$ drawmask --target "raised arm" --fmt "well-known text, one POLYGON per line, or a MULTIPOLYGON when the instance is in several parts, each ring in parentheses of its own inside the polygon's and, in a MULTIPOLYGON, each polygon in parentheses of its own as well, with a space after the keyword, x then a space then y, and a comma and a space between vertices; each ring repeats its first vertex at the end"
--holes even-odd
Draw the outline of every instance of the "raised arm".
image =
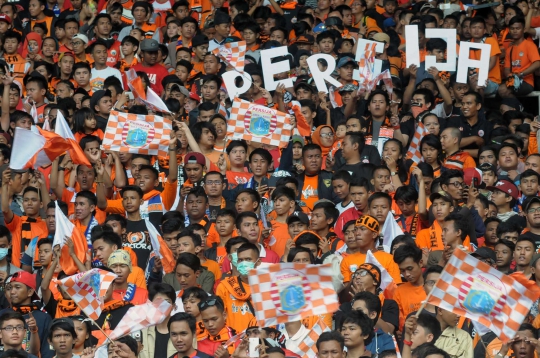
POLYGON ((11 169, 9 168, 3 171, 2 178, 2 196, 1 200, 2 210, 4 217, 6 223, 10 223, 13 219, 14 214, 10 208, 10 193, 11 173, 11 169))

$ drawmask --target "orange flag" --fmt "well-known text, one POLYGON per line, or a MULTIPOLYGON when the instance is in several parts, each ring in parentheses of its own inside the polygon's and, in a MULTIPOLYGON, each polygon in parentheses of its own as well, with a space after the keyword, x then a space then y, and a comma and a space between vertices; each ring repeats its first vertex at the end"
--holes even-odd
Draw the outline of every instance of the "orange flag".
POLYGON ((174 271, 176 266, 176 262, 172 252, 163 239, 159 233, 150 221, 146 218, 146 224, 155 256, 160 258, 165 273, 170 273, 174 271))
POLYGON ((74 164, 81 164, 90 167, 92 166, 79 144, 73 135, 65 119, 60 111, 58 111, 57 116, 55 129, 55 133, 67 140, 71 147, 69 151, 70 156, 74 164))
POLYGON ((306 137, 311 136, 311 129, 306 119, 302 113, 300 103, 296 101, 292 101, 292 110, 296 119, 297 128, 301 136, 306 137))
POLYGON ((10 168, 17 170, 33 168, 36 169, 39 167, 47 165, 70 148, 69 143, 63 138, 52 132, 45 131, 36 126, 37 130, 29 130, 21 128, 16 128, 13 143, 10 164, 10 168))

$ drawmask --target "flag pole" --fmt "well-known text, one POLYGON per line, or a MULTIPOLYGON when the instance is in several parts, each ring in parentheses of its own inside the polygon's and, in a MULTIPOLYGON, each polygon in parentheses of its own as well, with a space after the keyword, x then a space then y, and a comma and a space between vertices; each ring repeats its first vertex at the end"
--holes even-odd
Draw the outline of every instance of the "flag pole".
MULTIPOLYGON (((427 304, 429 300, 432 295, 433 289, 432 289, 426 298, 422 303, 422 304, 419 309, 415 315, 416 318, 418 318, 422 311, 425 307, 427 304)), ((437 283, 436 282, 434 286, 436 286, 437 283)), ((440 281, 440 278, 439 279, 440 281)))
MULTIPOLYGON (((109 336, 94 320, 89 317, 87 318, 98 328, 111 343, 116 346, 116 345, 112 339, 109 336)), ((75 303, 81 310, 83 313, 84 311, 77 301, 74 300, 72 296, 71 298, 75 303)))

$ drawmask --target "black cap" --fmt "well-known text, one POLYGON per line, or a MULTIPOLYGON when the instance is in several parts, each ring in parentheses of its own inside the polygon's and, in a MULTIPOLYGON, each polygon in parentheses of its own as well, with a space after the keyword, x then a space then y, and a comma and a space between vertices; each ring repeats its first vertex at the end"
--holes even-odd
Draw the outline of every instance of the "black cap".
POLYGON ((486 162, 484 162, 478 166, 478 170, 479 169, 483 172, 488 172, 490 171, 496 174, 496 168, 493 164, 486 162))
POLYGON ((540 197, 536 196, 531 196, 524 201, 522 205, 523 211, 526 213, 529 208, 531 204, 536 203, 540 203, 540 197))
POLYGON ((481 247, 471 254, 471 256, 484 259, 490 259, 494 264, 496 261, 496 256, 495 252, 491 249, 487 247, 481 247))
POLYGON ((209 40, 207 36, 203 34, 199 34, 199 35, 194 36, 191 42, 192 46, 193 47, 197 47, 204 44, 209 44, 209 40))
POLYGON ((111 95, 112 95, 110 90, 99 90, 95 92, 94 92, 90 100, 90 108, 93 112, 95 107, 103 97, 107 96, 111 97, 111 95))
POLYGON ((232 22, 230 16, 226 13, 222 11, 218 10, 216 10, 214 17, 214 26, 216 26, 222 24, 229 24, 232 22))
POLYGON ((51 332, 54 326, 60 324, 66 324, 70 326, 71 329, 72 327, 74 331, 74 328, 75 330, 73 320, 69 318, 55 318, 50 322, 48 327, 48 331, 51 332))
POLYGON ((343 24, 342 20, 338 17, 329 17, 325 20, 325 24, 328 28, 328 26, 343 26, 343 24))
POLYGON ((288 217, 286 221, 287 225, 289 225, 294 222, 299 221, 304 224, 307 225, 309 225, 309 217, 304 212, 300 211, 295 211, 288 217))

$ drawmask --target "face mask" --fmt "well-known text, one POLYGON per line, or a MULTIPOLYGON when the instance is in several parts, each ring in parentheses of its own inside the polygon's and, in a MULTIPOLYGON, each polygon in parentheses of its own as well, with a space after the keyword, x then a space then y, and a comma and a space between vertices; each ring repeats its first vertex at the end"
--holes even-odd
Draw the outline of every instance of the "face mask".
POLYGON ((253 262, 243 261, 239 263, 238 262, 237 269, 242 276, 246 276, 250 273, 248 272, 255 267, 255 263, 253 262))
POLYGON ((2 260, 7 256, 9 249, 7 248, 0 248, 0 260, 2 260))
POLYGON ((422 106, 416 105, 412 106, 411 107, 411 111, 415 120, 418 116, 418 115, 427 110, 428 110, 427 106, 423 105, 422 106))
POLYGON ((235 252, 236 253, 232 253, 231 256, 232 259, 231 260, 232 265, 235 267, 237 266, 238 260, 237 253, 235 252))

